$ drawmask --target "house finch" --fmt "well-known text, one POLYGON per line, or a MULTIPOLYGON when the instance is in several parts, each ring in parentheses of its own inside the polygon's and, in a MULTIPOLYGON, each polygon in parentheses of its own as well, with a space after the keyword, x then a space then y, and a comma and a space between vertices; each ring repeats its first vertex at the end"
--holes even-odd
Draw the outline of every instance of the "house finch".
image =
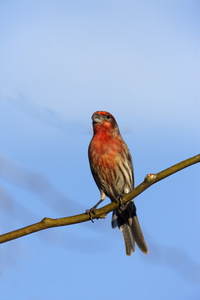
MULTIPOLYGON (((132 160, 130 152, 120 133, 116 120, 110 113, 103 111, 97 111, 92 116, 94 134, 88 149, 89 161, 92 174, 101 194, 101 200, 89 211, 94 212, 99 203, 101 203, 107 195, 113 203, 119 201, 124 194, 129 193, 134 187, 134 176, 132 160)), ((130 256, 134 251, 136 242, 138 246, 143 253, 148 254, 148 248, 144 239, 136 213, 136 208, 132 199, 127 205, 120 205, 117 209, 113 211, 112 220, 112 228, 118 227, 122 231, 127 255, 130 256)))

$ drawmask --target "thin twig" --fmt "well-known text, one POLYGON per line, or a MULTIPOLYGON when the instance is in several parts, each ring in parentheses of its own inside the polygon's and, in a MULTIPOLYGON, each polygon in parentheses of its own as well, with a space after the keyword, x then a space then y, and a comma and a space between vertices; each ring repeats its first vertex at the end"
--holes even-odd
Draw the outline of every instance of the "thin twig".
MULTIPOLYGON (((42 230, 53 227, 63 226, 75 224, 88 221, 90 220, 90 215, 86 213, 81 214, 69 217, 55 219, 49 218, 44 218, 39 222, 5 234, 0 235, 0 243, 4 243, 11 240, 42 230)), ((124 196, 121 200, 122 204, 124 204, 135 198, 144 191, 152 185, 157 182, 183 169, 199 162, 200 162, 200 154, 183 161, 168 168, 156 174, 151 173, 147 175, 142 183, 140 184, 129 193, 124 196)), ((94 211, 96 213, 91 215, 93 219, 104 218, 109 213, 118 207, 119 203, 114 203, 114 202, 94 211)))

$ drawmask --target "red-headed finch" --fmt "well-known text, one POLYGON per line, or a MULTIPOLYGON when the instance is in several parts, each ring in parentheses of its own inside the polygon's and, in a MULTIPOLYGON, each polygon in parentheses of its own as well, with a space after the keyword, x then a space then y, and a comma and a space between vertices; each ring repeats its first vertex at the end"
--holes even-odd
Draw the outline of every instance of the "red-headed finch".
MULTIPOLYGON (((97 111, 92 116, 94 134, 88 149, 89 161, 92 174, 101 194, 101 200, 90 211, 94 211, 99 203, 102 202, 107 195, 112 202, 120 200, 123 195, 129 193, 134 187, 134 176, 132 158, 129 150, 120 133, 116 120, 110 113, 103 111, 97 111)), ((120 207, 113 211, 112 220, 112 228, 118 227, 122 231, 126 249, 126 253, 129 257, 134 251, 136 242, 138 246, 143 253, 148 254, 148 248, 144 239, 138 220, 136 213, 136 208, 132 199, 128 204, 119 206, 120 207)))

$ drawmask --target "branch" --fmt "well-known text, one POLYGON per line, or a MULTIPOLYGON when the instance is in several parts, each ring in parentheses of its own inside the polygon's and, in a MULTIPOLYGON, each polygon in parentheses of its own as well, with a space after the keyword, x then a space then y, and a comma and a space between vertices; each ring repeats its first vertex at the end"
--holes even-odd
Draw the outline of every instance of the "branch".
MULTIPOLYGON (((69 217, 55 219, 47 218, 42 219, 41 221, 32 225, 4 234, 0 235, 0 243, 4 243, 11 240, 42 230, 53 227, 63 226, 75 224, 88 221, 91 219, 88 213, 81 214, 69 217)), ((122 204, 126 204, 131 200, 136 197, 152 185, 157 182, 183 169, 199 162, 200 162, 200 154, 183 161, 164 170, 156 174, 151 173, 145 177, 144 181, 135 188, 129 193, 123 196, 121 200, 122 204)), ((96 210, 92 217, 93 219, 104 218, 106 217, 106 215, 118 207, 119 203, 112 202, 112 203, 105 206, 101 208, 96 210)))

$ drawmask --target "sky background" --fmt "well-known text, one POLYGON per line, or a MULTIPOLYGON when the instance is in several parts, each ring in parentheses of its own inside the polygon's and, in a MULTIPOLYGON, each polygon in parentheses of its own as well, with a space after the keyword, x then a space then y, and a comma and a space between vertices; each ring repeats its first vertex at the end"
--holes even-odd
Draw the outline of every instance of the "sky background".
MULTIPOLYGON (((58 218, 83 213, 101 198, 90 172, 87 154, 88 145, 92 136, 91 116, 94 111, 103 110, 111 112, 116 118, 122 135, 128 145, 133 157, 136 185, 142 182, 146 174, 159 171, 199 153, 200 111, 199 98, 200 94, 199 83, 200 77, 199 66, 199 0, 139 1, 63 1, 44 1, 0 0, 0 232, 5 233, 35 223, 46 217, 58 218)), ((103 220, 43 231, 0 245, 0 278, 1 300, 80 299, 114 300, 123 299, 157 299, 196 300, 200 298, 200 243, 199 239, 200 217, 199 165, 194 165, 154 185, 135 199, 139 220, 149 248, 149 255, 145 256, 137 249, 131 257, 126 257, 122 235, 117 229, 113 230, 110 225, 110 214, 103 220)), ((103 204, 110 203, 108 198, 103 204)))

